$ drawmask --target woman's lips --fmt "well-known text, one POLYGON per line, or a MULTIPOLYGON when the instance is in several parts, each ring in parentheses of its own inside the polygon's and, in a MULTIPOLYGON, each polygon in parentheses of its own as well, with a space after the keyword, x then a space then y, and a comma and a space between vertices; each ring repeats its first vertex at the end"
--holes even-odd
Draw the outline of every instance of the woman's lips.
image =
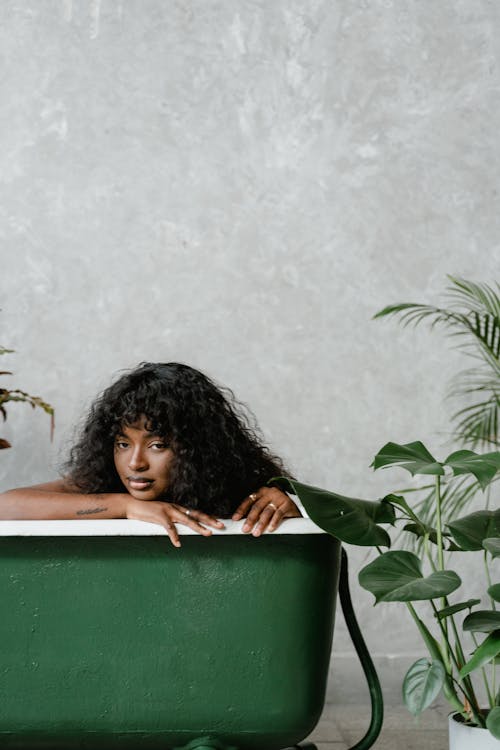
POLYGON ((149 479, 140 477, 127 477, 127 480, 130 487, 135 490, 146 490, 150 488, 154 481, 153 479, 149 479))

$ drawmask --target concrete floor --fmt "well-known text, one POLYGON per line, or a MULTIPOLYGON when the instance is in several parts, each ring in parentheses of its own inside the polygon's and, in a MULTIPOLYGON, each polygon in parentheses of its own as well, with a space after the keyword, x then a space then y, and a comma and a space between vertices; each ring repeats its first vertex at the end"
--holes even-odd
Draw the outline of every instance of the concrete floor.
MULTIPOLYGON (((401 685, 402 677, 411 663, 416 659, 414 654, 403 658, 375 657, 374 661, 381 685, 384 698, 384 721, 381 733, 373 746, 374 750, 448 750, 448 715, 451 709, 441 696, 419 718, 414 718, 402 703, 401 685)), ((316 744, 320 750, 347 750, 361 740, 368 728, 371 714, 367 684, 356 655, 335 655, 332 663, 326 693, 326 704, 319 724, 308 739, 316 744)))
MULTIPOLYGON (((447 750, 448 743, 447 717, 450 710, 446 704, 438 704, 428 709, 418 720, 412 717, 403 705, 385 705, 384 722, 381 734, 373 746, 374 750, 447 750)), ((351 703, 342 705, 337 703, 326 703, 320 722, 307 740, 315 743, 320 750, 347 750, 361 740, 367 730, 370 719, 370 706, 357 706, 351 703)))

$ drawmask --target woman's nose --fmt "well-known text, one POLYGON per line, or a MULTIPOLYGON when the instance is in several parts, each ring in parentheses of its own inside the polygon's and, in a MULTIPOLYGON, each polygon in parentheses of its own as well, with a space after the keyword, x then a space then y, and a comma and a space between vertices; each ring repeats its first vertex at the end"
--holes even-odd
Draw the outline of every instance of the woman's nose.
POLYGON ((148 468, 148 464, 147 459, 145 453, 140 446, 135 447, 130 454, 129 463, 129 467, 134 470, 144 470, 148 468))

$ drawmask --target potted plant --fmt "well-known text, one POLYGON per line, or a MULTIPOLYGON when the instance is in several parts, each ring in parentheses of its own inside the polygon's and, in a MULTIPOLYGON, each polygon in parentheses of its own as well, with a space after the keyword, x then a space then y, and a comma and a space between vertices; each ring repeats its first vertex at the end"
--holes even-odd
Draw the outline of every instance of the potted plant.
MULTIPOLYGON (((7 417, 6 404, 9 402, 22 402, 29 403, 33 408, 40 407, 51 416, 51 438, 52 438, 54 427, 54 410, 52 406, 37 396, 32 396, 23 390, 15 389, 0 388, 0 413, 5 423, 7 417)), ((0 449, 6 449, 12 446, 5 438, 0 438, 0 449)), ((0 355, 10 354, 15 351, 0 346, 0 355)), ((6 370, 0 371, 0 375, 12 375, 12 372, 6 370)))
POLYGON ((466 739, 464 744, 450 744, 451 750, 469 748, 491 750, 500 748, 500 691, 495 679, 495 669, 500 650, 500 612, 495 607, 500 601, 500 571, 492 572, 500 555, 500 510, 482 509, 444 523, 442 516, 442 493, 453 477, 472 475, 485 491, 500 470, 500 451, 480 455, 469 450, 457 450, 442 461, 436 460, 422 443, 418 441, 402 445, 388 442, 377 454, 373 462, 374 469, 398 466, 415 475, 433 476, 434 480, 433 513, 432 523, 420 516, 403 495, 390 494, 376 502, 350 498, 284 478, 271 480, 275 484, 299 497, 311 519, 325 530, 344 542, 375 547, 378 556, 362 569, 359 575, 360 585, 375 595, 375 604, 386 602, 404 602, 429 654, 415 662, 404 677, 403 694, 405 704, 414 715, 422 713, 442 691, 453 711, 450 736, 453 741, 456 734, 473 732, 473 740, 466 739), (450 553, 480 556, 484 563, 484 575, 471 591, 457 593, 463 583, 449 562, 450 553), (420 541, 415 551, 391 548, 391 538, 383 523, 393 528, 400 547, 404 547, 404 537, 410 535, 420 541), (483 680, 487 704, 480 704, 477 691, 477 677, 483 680), (488 596, 489 606, 481 606, 482 596, 488 596))

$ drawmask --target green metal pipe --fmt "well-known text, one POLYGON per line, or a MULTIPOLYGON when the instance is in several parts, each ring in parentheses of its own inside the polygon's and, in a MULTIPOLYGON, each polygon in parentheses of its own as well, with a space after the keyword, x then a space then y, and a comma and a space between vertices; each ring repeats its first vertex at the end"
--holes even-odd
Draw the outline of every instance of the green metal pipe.
POLYGON ((339 596, 346 624, 367 681, 370 695, 372 713, 369 727, 364 737, 349 750, 367 750, 372 747, 379 735, 382 727, 384 710, 382 690, 374 665, 362 635, 354 613, 349 587, 348 570, 348 560, 346 550, 342 548, 340 577, 339 582, 339 596))

